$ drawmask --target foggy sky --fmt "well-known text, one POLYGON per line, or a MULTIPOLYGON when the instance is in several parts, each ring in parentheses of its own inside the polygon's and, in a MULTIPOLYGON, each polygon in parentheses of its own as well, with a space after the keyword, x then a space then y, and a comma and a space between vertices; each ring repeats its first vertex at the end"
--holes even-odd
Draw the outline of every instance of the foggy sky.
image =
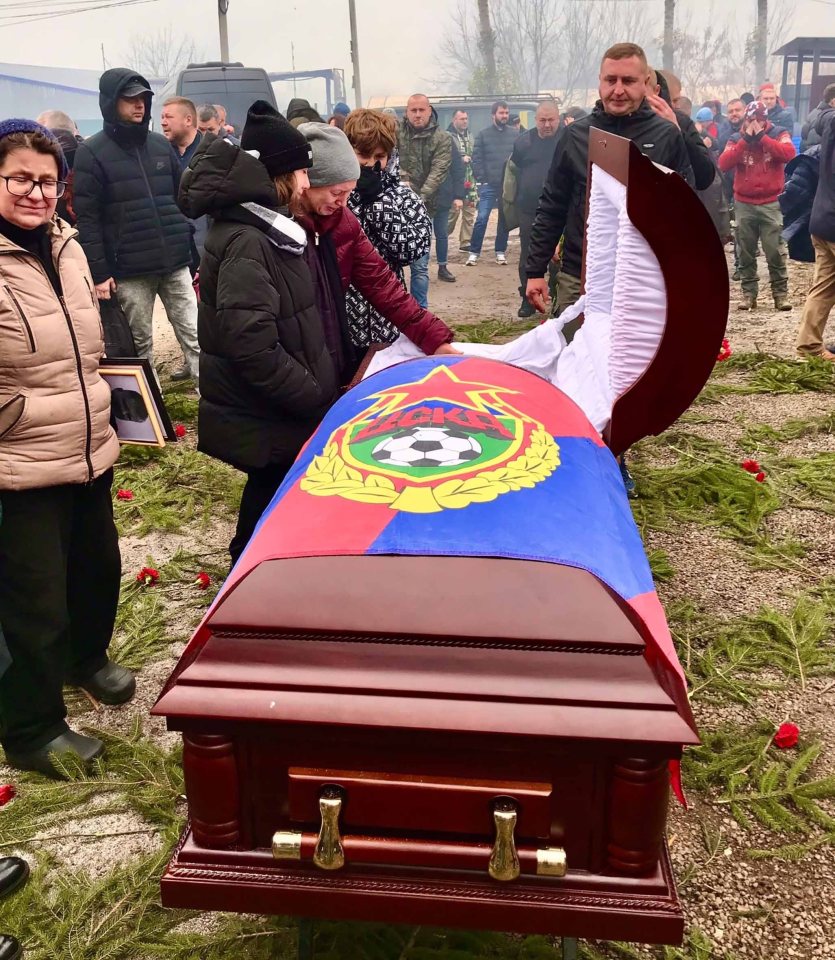
MULTIPOLYGON (((131 34, 142 34, 168 24, 188 30, 207 59, 219 59, 216 0, 160 0, 156 2, 16 26, 0 25, 4 61, 95 69, 102 68, 101 42, 110 66, 122 65, 131 34)), ((343 67, 348 88, 351 83, 348 0, 230 0, 229 25, 231 59, 273 70, 291 70, 291 40, 295 45, 295 69, 343 67)), ((452 0, 356 0, 363 98, 423 90, 432 94, 436 72, 435 56, 438 37, 448 28, 452 0)), ((790 35, 835 35, 835 7, 812 0, 799 0, 790 35)), ((705 22, 706 0, 680 0, 677 6, 682 13, 691 6, 705 22)), ((756 1, 732 2, 740 20, 753 13, 756 1)), ((661 33, 663 0, 649 0, 648 4, 661 33)), ((356 104, 349 88, 348 103, 356 104)), ((728 8, 723 3, 715 8, 721 12, 728 8)))

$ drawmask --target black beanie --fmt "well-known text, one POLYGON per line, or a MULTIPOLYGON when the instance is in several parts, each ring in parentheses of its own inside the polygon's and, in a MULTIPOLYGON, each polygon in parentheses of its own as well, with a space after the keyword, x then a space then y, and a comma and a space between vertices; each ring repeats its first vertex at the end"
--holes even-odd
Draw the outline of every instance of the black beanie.
POLYGON ((250 106, 241 139, 241 147, 246 151, 257 151, 270 176, 274 178, 281 174, 312 167, 312 153, 305 137, 300 133, 270 104, 263 100, 258 100, 250 106))

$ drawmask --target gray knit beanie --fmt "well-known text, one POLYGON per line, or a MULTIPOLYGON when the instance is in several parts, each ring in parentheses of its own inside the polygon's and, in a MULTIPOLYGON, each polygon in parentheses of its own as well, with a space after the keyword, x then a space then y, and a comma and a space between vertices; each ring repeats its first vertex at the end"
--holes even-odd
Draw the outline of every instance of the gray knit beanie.
POLYGON ((326 186, 359 179, 360 173, 360 166, 351 144, 343 131, 336 127, 314 122, 300 124, 298 129, 306 138, 312 150, 314 163, 308 172, 311 187, 326 186))

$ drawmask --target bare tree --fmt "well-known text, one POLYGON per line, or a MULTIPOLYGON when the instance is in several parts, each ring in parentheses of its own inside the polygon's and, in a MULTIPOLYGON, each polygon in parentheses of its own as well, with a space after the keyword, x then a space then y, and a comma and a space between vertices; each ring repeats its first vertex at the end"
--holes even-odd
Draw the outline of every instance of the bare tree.
POLYGON ((674 68, 674 41, 675 19, 675 0, 664 0, 664 29, 662 51, 662 55, 663 69, 672 71, 674 68))
POLYGON ((495 53, 495 36, 491 22, 489 4, 489 0, 477 0, 478 4, 480 47, 483 58, 485 81, 489 91, 495 89, 497 78, 497 67, 495 53))
POLYGON ((201 59, 202 54, 197 48, 192 37, 180 31, 176 32, 170 24, 165 27, 161 27, 154 33, 141 34, 133 37, 129 47, 123 56, 128 67, 146 75, 156 78, 168 78, 191 62, 201 59))
POLYGON ((757 17, 755 29, 755 66, 756 70, 755 79, 758 85, 763 83, 766 77, 767 44, 768 40, 768 0, 757 0, 757 17))

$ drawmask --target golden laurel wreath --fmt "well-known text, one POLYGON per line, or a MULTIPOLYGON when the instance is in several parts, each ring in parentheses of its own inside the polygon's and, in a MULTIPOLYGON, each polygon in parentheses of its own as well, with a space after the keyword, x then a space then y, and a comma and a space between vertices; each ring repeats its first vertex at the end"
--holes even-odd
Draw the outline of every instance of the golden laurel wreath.
POLYGON ((339 454, 337 442, 329 443, 322 454, 314 458, 301 482, 301 489, 316 496, 338 496, 358 502, 384 504, 395 510, 416 513, 437 512, 444 509, 461 509, 473 503, 490 502, 502 494, 532 487, 549 476, 560 464, 559 447, 554 438, 543 429, 537 429, 532 432, 529 446, 523 454, 499 468, 482 472, 466 479, 450 479, 433 487, 408 485, 399 491, 388 476, 373 474, 366 475, 347 465, 339 454))

